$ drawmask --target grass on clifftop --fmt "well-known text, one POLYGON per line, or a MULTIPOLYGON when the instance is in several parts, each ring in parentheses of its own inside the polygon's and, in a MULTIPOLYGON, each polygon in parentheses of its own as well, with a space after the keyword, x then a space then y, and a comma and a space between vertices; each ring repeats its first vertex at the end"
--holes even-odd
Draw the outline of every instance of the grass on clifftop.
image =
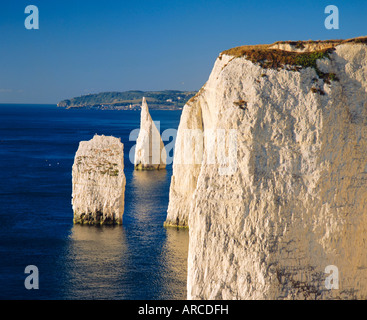
POLYGON ((317 66, 315 62, 319 59, 328 58, 331 51, 331 49, 327 49, 313 52, 308 52, 302 53, 286 51, 278 49, 254 49, 251 48, 247 49, 241 49, 241 56, 246 56, 246 58, 254 63, 258 63, 264 68, 280 69, 287 65, 295 67, 310 67, 314 68, 317 66))
POLYGON ((265 68, 276 69, 278 70, 287 66, 290 70, 294 71, 298 71, 303 68, 311 67, 315 70, 318 76, 328 82, 337 80, 335 74, 321 72, 317 66, 317 60, 325 58, 329 58, 329 54, 335 49, 331 48, 312 52, 306 52, 302 53, 286 51, 278 49, 256 49, 250 48, 244 52, 241 56, 245 55, 247 59, 255 63, 259 63, 261 67, 265 68))
POLYGON ((347 40, 305 41, 287 41, 279 42, 269 45, 254 45, 237 47, 221 52, 224 54, 236 57, 246 56, 247 59, 254 63, 258 63, 261 67, 266 68, 276 69, 278 70, 286 67, 290 70, 295 71, 299 71, 300 69, 309 67, 314 68, 319 77, 322 78, 327 82, 338 80, 335 74, 329 73, 331 74, 324 73, 319 70, 316 62, 318 59, 329 58, 329 54, 334 50, 337 45, 344 44, 350 44, 354 43, 359 44, 367 44, 367 37, 362 37, 347 40), (297 49, 302 49, 311 45, 320 45, 324 47, 324 49, 305 52, 288 51, 274 48, 270 48, 278 44, 288 44, 295 47, 297 49))

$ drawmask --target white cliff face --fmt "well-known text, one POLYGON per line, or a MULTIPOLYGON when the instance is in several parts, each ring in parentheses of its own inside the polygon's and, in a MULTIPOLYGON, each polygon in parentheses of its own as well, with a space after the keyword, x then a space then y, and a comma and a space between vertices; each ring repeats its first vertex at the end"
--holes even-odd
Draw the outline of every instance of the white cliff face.
POLYGON ((123 145, 119 139, 111 136, 100 136, 96 135, 89 141, 81 141, 78 148, 72 170, 73 182, 73 197, 72 202, 74 213, 74 223, 87 224, 122 224, 122 220, 124 211, 124 198, 126 181, 124 173, 124 160, 123 145))
POLYGON ((142 103, 141 117, 140 130, 136 145, 135 154, 135 170, 158 170, 166 168, 166 161, 167 157, 165 148, 159 132, 150 115, 145 97, 144 96, 142 103))
POLYGON ((298 71, 262 67, 243 56, 238 57, 223 53, 217 60, 208 81, 196 97, 187 103, 183 112, 176 144, 175 157, 184 153, 181 142, 183 128, 202 128, 204 132, 202 164, 174 165, 167 221, 188 221, 190 236, 188 263, 188 299, 367 299, 367 44, 350 43, 335 44, 335 50, 326 58, 317 61, 318 71, 332 75, 327 79, 318 76, 315 68, 302 68, 298 71), (337 266, 339 273, 339 289, 328 290, 325 286, 325 267, 337 266), (221 161, 230 154, 230 138, 235 131, 236 149, 230 170, 225 172, 226 161, 221 161), (225 132, 224 140, 212 132, 225 132), (207 161, 214 156, 217 162, 207 161), (222 150, 223 140, 227 148, 222 150))
POLYGON ((169 204, 167 218, 165 222, 165 226, 173 226, 188 227, 188 220, 192 196, 196 188, 197 179, 201 168, 202 150, 203 144, 199 142, 191 144, 191 148, 186 148, 187 154, 184 151, 186 139, 185 138, 185 133, 193 132, 194 135, 203 131, 203 124, 201 113, 201 108, 197 104, 190 107, 186 106, 183 110, 181 117, 175 144, 175 148, 173 168, 174 173, 171 178, 171 182, 169 198, 169 204))

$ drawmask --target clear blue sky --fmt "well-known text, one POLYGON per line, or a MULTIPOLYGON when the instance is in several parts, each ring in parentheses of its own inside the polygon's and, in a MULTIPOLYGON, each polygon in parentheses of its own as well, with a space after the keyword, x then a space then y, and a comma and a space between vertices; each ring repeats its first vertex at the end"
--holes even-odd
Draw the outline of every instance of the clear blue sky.
POLYGON ((306 0, 302 1, 255 1, 213 0, 209 1, 191 0, 132 0, 128 1, 94 0, 1 0, 0 5, 0 103, 56 103, 60 100, 89 93, 108 91, 177 89, 182 90, 198 90, 206 81, 216 58, 222 50, 245 44, 271 43, 279 40, 336 39, 367 35, 367 0, 341 1, 306 0), (40 30, 26 30, 24 26, 24 9, 29 4, 38 5, 40 16, 40 30), (329 3, 338 6, 340 13, 340 30, 327 30, 324 26, 325 15, 324 10, 329 3))

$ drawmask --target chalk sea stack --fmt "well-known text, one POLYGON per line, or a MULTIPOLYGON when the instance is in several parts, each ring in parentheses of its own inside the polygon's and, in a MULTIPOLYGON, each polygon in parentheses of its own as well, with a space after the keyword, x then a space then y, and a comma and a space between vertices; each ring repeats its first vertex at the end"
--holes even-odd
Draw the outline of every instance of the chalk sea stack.
POLYGON ((74 214, 74 223, 95 225, 114 224, 122 224, 124 209, 124 198, 126 181, 124 173, 124 160, 123 145, 119 139, 111 136, 103 136, 96 135, 89 141, 81 141, 75 156, 72 172, 73 189, 72 202, 74 214))
POLYGON ((348 40, 280 42, 270 45, 244 46, 224 51, 217 59, 207 83, 184 107, 177 136, 167 221, 167 225, 188 225, 190 234, 188 264, 188 299, 367 299, 367 38, 356 38, 348 40), (184 157, 184 133, 186 129, 202 131, 204 138, 195 148, 202 151, 202 163, 176 163, 176 157, 184 157), (221 143, 205 134, 208 130, 225 132, 224 142, 227 147, 235 131, 236 147, 233 172, 223 173, 223 162, 207 162, 208 158, 220 159, 230 153, 229 147, 222 152, 218 147, 221 143), (325 287, 327 266, 336 266, 339 273, 338 290, 325 287))
POLYGON ((136 170, 158 170, 165 169, 166 165, 166 159, 167 157, 165 148, 158 129, 157 128, 151 117, 145 97, 143 97, 141 111, 141 115, 140 130, 136 145, 134 162, 136 170))

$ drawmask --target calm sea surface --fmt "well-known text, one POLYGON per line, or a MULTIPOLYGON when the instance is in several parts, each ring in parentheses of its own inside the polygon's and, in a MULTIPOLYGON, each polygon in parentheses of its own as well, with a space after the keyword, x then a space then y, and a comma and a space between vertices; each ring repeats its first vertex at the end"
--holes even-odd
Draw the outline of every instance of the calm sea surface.
MULTIPOLYGON (((140 111, 64 110, 52 105, 0 105, 0 299, 186 299, 186 285, 188 234, 187 230, 167 229, 163 228, 167 210, 170 179, 173 167, 169 165, 166 171, 152 172, 135 172, 127 153, 136 142, 128 140, 131 130, 139 128, 140 111), (124 144, 125 156, 125 173, 127 181, 125 197, 125 211, 122 226, 110 227, 94 227, 73 225, 73 214, 71 204, 72 181, 71 170, 75 153, 81 140, 90 140, 95 133, 120 137, 124 144), (24 286, 26 265, 36 265, 39 269, 39 290, 26 290, 24 286)), ((177 129, 181 111, 151 111, 152 119, 160 122, 162 131, 168 128, 177 129)))

